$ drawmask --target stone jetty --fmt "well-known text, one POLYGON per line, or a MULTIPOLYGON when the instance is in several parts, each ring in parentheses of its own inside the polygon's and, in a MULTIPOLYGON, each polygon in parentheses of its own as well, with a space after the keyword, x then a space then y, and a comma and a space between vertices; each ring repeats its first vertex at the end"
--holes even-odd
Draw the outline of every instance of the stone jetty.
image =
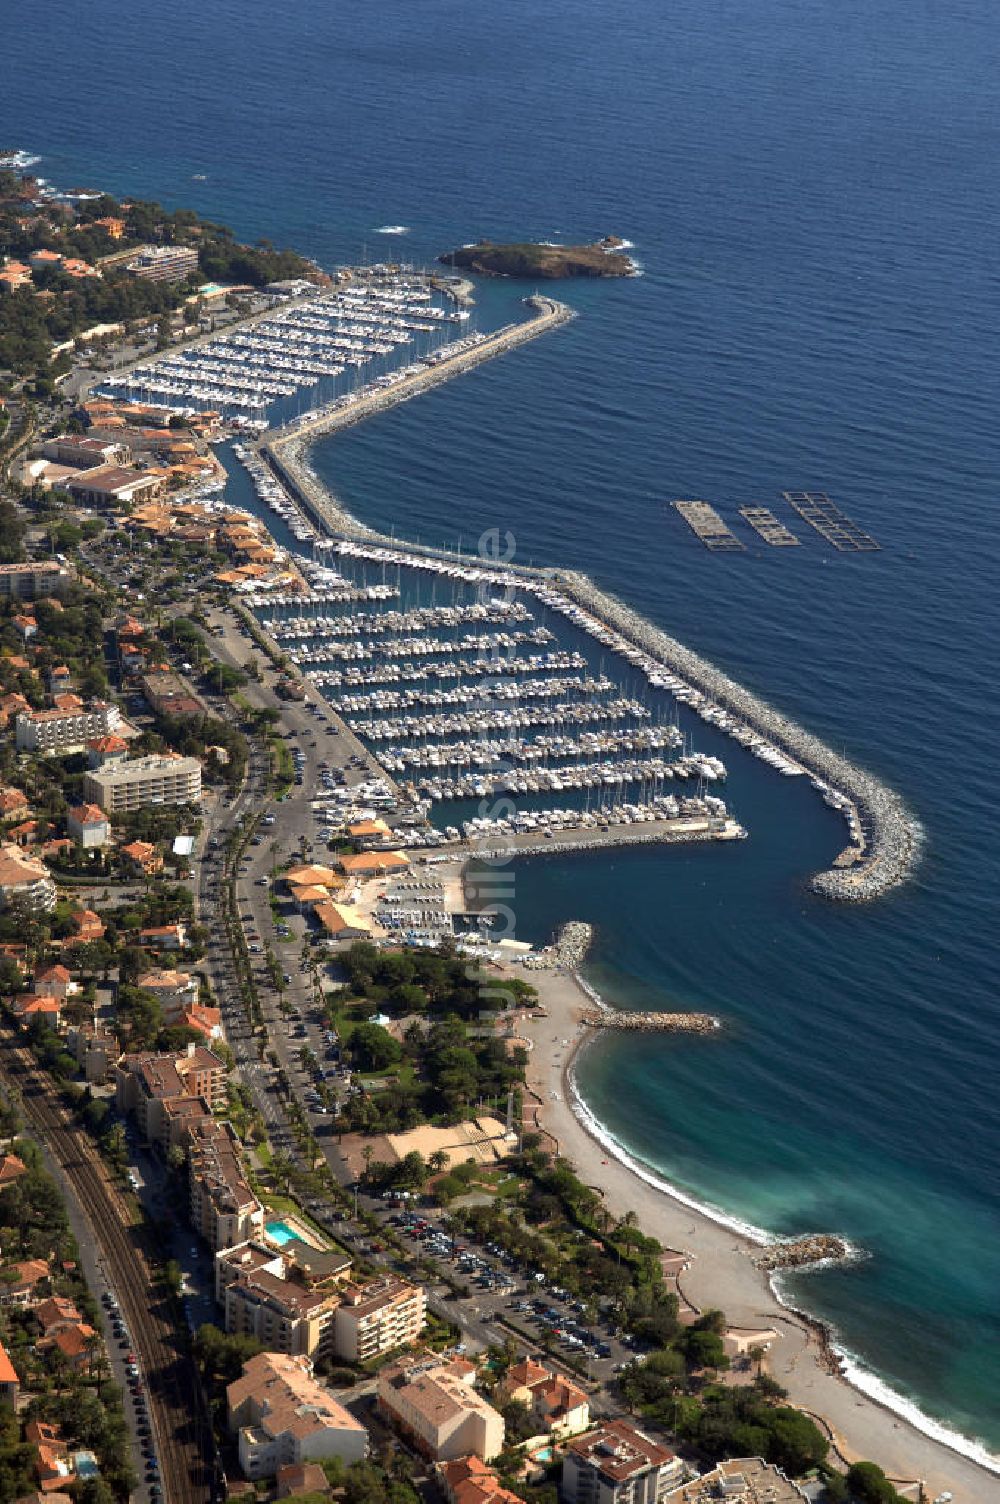
POLYGON ((525 967, 536 970, 563 969, 576 972, 583 963, 592 940, 593 929, 590 924, 580 921, 569 921, 559 929, 553 943, 525 960, 525 967))
POLYGON ((812 1234, 793 1239, 777 1241, 769 1245, 754 1260, 757 1267, 766 1272, 773 1272, 785 1269, 801 1268, 821 1263, 842 1262, 857 1257, 856 1253, 845 1239, 832 1234, 812 1234))
POLYGON ((683 1033, 709 1035, 721 1030, 721 1020, 713 1015, 698 1012, 684 1013, 621 1011, 604 1006, 584 1016, 583 1021, 590 1028, 637 1032, 683 1033))

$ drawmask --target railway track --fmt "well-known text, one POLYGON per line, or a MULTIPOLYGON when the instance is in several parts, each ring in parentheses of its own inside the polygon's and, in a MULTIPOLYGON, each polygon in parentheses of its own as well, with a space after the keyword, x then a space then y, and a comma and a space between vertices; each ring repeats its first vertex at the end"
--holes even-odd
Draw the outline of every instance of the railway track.
POLYGON ((17 1085, 27 1123, 53 1155, 69 1182, 90 1224, 135 1349, 146 1388, 164 1498, 171 1504, 207 1504, 211 1497, 211 1437, 200 1399, 199 1380, 189 1356, 183 1351, 175 1324, 152 1303, 154 1276, 122 1196, 110 1182, 99 1153, 83 1132, 71 1124, 66 1110, 52 1098, 53 1087, 31 1055, 8 1029, 0 1029, 4 1066, 8 1079, 17 1085))

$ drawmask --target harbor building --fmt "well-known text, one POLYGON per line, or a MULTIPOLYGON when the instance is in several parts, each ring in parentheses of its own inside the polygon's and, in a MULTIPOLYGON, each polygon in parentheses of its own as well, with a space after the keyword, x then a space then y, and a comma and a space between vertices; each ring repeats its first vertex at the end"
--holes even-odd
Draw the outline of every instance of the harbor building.
POLYGON ((178 805, 197 802, 201 796, 201 764, 194 758, 169 755, 150 755, 88 771, 84 776, 84 795, 110 814, 122 814, 151 805, 178 805))

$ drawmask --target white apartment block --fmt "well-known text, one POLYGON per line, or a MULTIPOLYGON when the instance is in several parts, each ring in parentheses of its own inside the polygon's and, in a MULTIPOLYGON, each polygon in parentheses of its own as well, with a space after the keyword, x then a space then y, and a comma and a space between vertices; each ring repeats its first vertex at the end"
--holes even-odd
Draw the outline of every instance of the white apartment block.
POLYGON ((84 751, 88 741, 116 732, 123 722, 117 706, 96 702, 89 710, 82 709, 66 711, 58 708, 19 712, 15 722, 16 749, 44 755, 67 755, 84 751))
POLYGON ((178 805, 197 802, 201 796, 201 765, 195 758, 158 755, 151 755, 91 770, 84 775, 84 795, 110 814, 123 814, 145 807, 159 805, 178 805))
POLYGON ((336 1356, 352 1362, 363 1362, 402 1346, 416 1342, 426 1323, 426 1298, 424 1290, 395 1275, 388 1275, 363 1285, 347 1284, 341 1289, 341 1301, 334 1319, 334 1345, 336 1356))

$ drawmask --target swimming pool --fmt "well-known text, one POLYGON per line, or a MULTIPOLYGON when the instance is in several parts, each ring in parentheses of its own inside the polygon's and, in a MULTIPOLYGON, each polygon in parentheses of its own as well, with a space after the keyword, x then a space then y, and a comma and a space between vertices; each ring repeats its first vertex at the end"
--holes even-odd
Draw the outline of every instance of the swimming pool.
POLYGON ((291 1241, 296 1241, 298 1235, 284 1222, 279 1220, 266 1223, 265 1230, 270 1239, 281 1248, 291 1241))

